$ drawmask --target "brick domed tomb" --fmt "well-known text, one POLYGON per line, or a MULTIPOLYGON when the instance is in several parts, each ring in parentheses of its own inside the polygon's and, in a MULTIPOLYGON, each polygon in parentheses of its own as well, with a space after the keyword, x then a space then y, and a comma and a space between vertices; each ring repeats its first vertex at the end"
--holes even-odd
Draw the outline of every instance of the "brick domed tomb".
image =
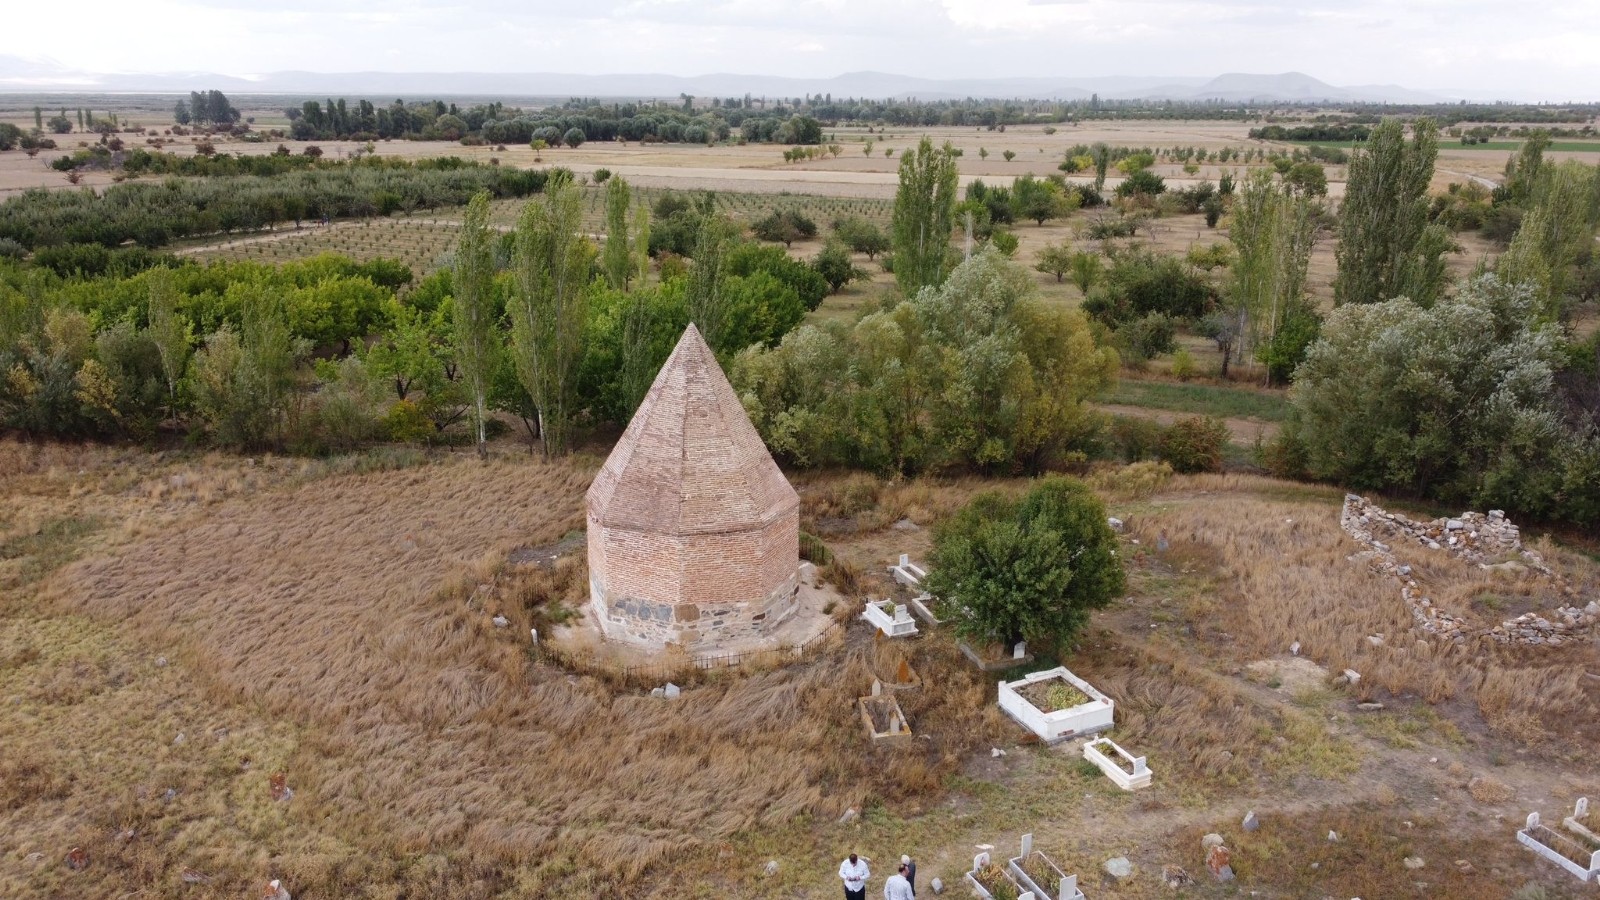
POLYGON ((710 649, 725 641, 766 634, 798 608, 798 496, 769 454, 707 344, 692 323, 662 368, 629 425, 587 492, 587 536, 592 609, 605 637, 655 649, 674 642, 694 650, 710 649))

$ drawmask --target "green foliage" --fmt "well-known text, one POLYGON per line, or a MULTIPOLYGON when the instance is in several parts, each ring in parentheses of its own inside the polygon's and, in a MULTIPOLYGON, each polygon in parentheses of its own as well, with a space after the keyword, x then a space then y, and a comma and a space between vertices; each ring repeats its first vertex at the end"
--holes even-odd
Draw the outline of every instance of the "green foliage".
POLYGON ((262 228, 280 222, 325 217, 367 217, 378 213, 386 197, 401 211, 461 205, 482 189, 497 197, 523 197, 541 190, 547 177, 543 171, 474 164, 453 158, 407 161, 399 159, 371 157, 334 167, 304 170, 271 176, 198 177, 165 183, 131 182, 96 191, 28 191, 0 203, 0 238, 10 238, 31 249, 62 244, 99 244, 112 249, 130 241, 153 249, 187 237, 262 228))
POLYGON ((1234 205, 1230 241, 1238 253, 1228 298, 1229 312, 1238 316, 1246 342, 1272 358, 1268 377, 1287 377, 1315 329, 1315 315, 1305 303, 1305 281, 1315 233, 1314 214, 1309 198, 1285 185, 1274 182, 1268 173, 1259 170, 1249 176, 1234 205))
POLYGON ((238 331, 228 324, 210 335, 192 362, 190 388, 197 410, 218 444, 241 449, 273 447, 282 444, 296 366, 309 353, 307 343, 292 336, 281 300, 260 286, 245 288, 242 325, 238 331))
POLYGON ((836 293, 851 281, 866 277, 865 273, 855 267, 849 252, 844 245, 836 240, 829 240, 811 263, 812 268, 826 280, 832 293, 836 293))
POLYGON ((1137 195, 1154 196, 1163 193, 1166 189, 1164 179, 1147 169, 1139 169, 1127 176, 1115 189, 1116 196, 1120 198, 1129 198, 1137 195))
POLYGON ((1558 330, 1551 324, 1534 324, 1538 297, 1526 285, 1506 285, 1492 276, 1479 276, 1429 309, 1404 298, 1379 304, 1340 306, 1326 321, 1298 370, 1291 395, 1299 418, 1298 437, 1309 473, 1363 489, 1405 491, 1446 502, 1513 509, 1540 516, 1572 516, 1571 498, 1594 488, 1586 484, 1592 439, 1564 427, 1554 388, 1554 370, 1560 359, 1558 330))
POLYGON ((1160 440, 1159 457, 1178 473, 1217 472, 1222 470, 1224 448, 1227 443, 1229 434, 1226 426, 1222 420, 1212 417, 1191 416, 1180 419, 1165 429, 1160 440))
POLYGON ((583 339, 588 317, 587 304, 595 254, 594 246, 581 232, 582 197, 570 178, 554 179, 543 201, 530 203, 523 210, 516 230, 515 289, 508 309, 512 323, 512 343, 517 373, 538 411, 543 450, 547 457, 566 453, 569 447, 572 424, 578 410, 579 368, 584 355, 583 339))
POLYGON ((761 240, 783 243, 786 247, 791 245, 795 240, 808 239, 816 236, 818 228, 815 222, 804 214, 792 209, 781 209, 772 211, 751 225, 752 233, 761 240))
POLYGON ((834 221, 833 226, 834 236, 844 243, 851 251, 867 255, 869 261, 890 248, 890 239, 878 226, 859 217, 848 217, 834 221))
POLYGON ((1090 290, 1083 305, 1085 312, 1109 326, 1116 327, 1154 313, 1182 319, 1194 319, 1204 314, 1213 302, 1213 291, 1205 277, 1177 259, 1142 250, 1118 255, 1100 284, 1090 290))
MULTIPOLYGON (((827 276, 815 265, 808 265, 794 259, 778 248, 751 243, 740 243, 728 251, 724 264, 727 274, 738 277, 749 277, 757 273, 766 273, 793 290, 808 311, 816 309, 830 292, 831 286, 827 276)), ((749 343, 743 343, 729 349, 741 349, 749 343)))
POLYGON ((1074 254, 1066 240, 1061 243, 1047 246, 1040 251, 1037 257, 1035 269, 1041 272, 1054 275, 1058 283, 1063 281, 1065 274, 1072 269, 1074 254))
POLYGON ((936 149, 929 138, 923 137, 916 149, 901 156, 893 220, 894 275, 903 294, 909 298, 922 289, 942 283, 948 270, 958 179, 954 153, 949 145, 936 149))
POLYGON ((994 230, 989 241, 996 251, 1008 259, 1014 257, 1019 244, 1019 239, 1012 232, 1001 230, 994 230))
POLYGON ((1175 347, 1176 323, 1170 316, 1159 312, 1151 312, 1140 318, 1127 322, 1117 329, 1116 334, 1118 345, 1128 359, 1141 362, 1172 351, 1175 347))
POLYGON ((1520 226, 1506 253, 1499 260, 1495 270, 1504 281, 1529 283, 1538 295, 1541 315, 1548 320, 1563 319, 1571 302, 1578 282, 1576 265, 1593 255, 1595 231, 1600 224, 1600 169, 1569 160, 1555 165, 1543 165, 1533 180, 1520 226))
POLYGON ((1016 179, 1011 190, 1011 204, 1016 216, 1034 221, 1041 226, 1048 220, 1067 216, 1079 206, 1080 196, 1075 192, 1067 192, 1060 183, 1050 180, 1036 180, 1029 174, 1016 179))
POLYGON ((1091 611, 1107 607, 1124 590, 1125 578, 1115 535, 1108 525, 1104 505, 1081 481, 1058 476, 1043 480, 1016 501, 998 493, 982 494, 936 527, 927 586, 958 633, 968 640, 1009 643, 1019 638, 1047 645, 1067 647, 1087 623, 1091 611))
POLYGON ((1443 289, 1443 272, 1437 258, 1448 245, 1435 236, 1427 236, 1429 203, 1427 192, 1437 154, 1437 128, 1429 118, 1416 121, 1411 143, 1405 142, 1403 124, 1397 119, 1387 119, 1373 129, 1365 150, 1355 154, 1349 165, 1346 191, 1341 209, 1339 242, 1336 252, 1338 270, 1334 284, 1336 303, 1372 303, 1405 296, 1423 305, 1431 305, 1443 289))
MULTIPOLYGON (((469 204, 464 217, 456 255, 453 282, 456 291, 451 305, 455 356, 471 403, 479 454, 486 454, 489 391, 502 339, 497 328, 498 311, 494 287, 496 234, 489 225, 489 196, 480 192, 469 204)), ((398 399, 404 402, 407 392, 401 390, 398 399)))
POLYGON ((774 452, 799 465, 847 465, 889 471, 965 468, 1035 471, 1060 458, 1091 432, 1092 417, 1083 400, 1107 385, 1117 362, 1113 353, 1095 347, 1087 322, 1079 313, 1028 298, 1032 284, 1024 272, 989 250, 960 265, 944 285, 867 316, 849 327, 836 322, 794 329, 772 350, 746 350, 735 359, 731 374, 757 427, 774 452))

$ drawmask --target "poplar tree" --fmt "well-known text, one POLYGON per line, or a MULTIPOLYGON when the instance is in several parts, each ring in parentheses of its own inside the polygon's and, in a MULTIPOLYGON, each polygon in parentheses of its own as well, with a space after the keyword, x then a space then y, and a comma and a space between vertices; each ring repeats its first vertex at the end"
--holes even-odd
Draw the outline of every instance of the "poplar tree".
POLYGON ((487 403, 494 370, 497 345, 495 326, 495 301, 493 287, 496 235, 489 225, 489 192, 479 192, 470 200, 465 213, 453 272, 454 292, 452 305, 455 351, 462 377, 472 399, 479 457, 487 456, 486 420, 487 403))
POLYGON ((707 209, 703 209, 689 275, 688 296, 689 318, 697 327, 708 345, 717 350, 721 349, 719 342, 723 334, 727 303, 724 265, 727 249, 734 237, 733 227, 727 220, 707 209))
POLYGON ((899 183, 893 209, 894 274, 902 293, 909 299, 922 288, 941 284, 948 273, 949 244, 954 228, 954 210, 957 198, 958 177, 955 158, 949 145, 935 149, 930 138, 923 137, 917 148, 902 155, 899 170, 899 183))
POLYGON ((627 292, 633 279, 635 263, 631 249, 627 218, 628 211, 632 198, 628 183, 622 177, 614 177, 608 181, 606 189, 606 237, 602 255, 602 266, 608 282, 613 289, 627 292))
POLYGON ((193 347, 193 329, 191 323, 177 311, 177 293, 172 272, 165 268, 157 268, 148 277, 147 313, 148 333, 157 351, 168 395, 168 414, 175 417, 177 412, 177 391, 186 374, 193 347))
POLYGON ((1575 161, 1535 167, 1534 184, 1528 188, 1528 207, 1518 231, 1506 253, 1499 260, 1496 271, 1508 283, 1525 283, 1535 290, 1542 321, 1556 321, 1564 318, 1573 280, 1574 266, 1592 246, 1596 228, 1600 223, 1600 167, 1590 167, 1575 161))
POLYGON ((511 304, 512 334, 517 374, 535 404, 546 457, 567 453, 571 423, 577 404, 578 369, 583 357, 583 333, 586 322, 589 281, 595 261, 595 247, 581 232, 583 205, 581 194, 568 175, 552 178, 543 199, 529 202, 522 212, 515 235, 516 288, 511 304))
POLYGON ((1373 128, 1365 149, 1352 156, 1340 219, 1339 245, 1336 252, 1338 270, 1334 283, 1336 303, 1372 303, 1406 295, 1424 307, 1432 304, 1443 288, 1443 270, 1439 257, 1451 244, 1441 225, 1429 226, 1427 189, 1432 177, 1437 150, 1437 125, 1425 117, 1414 124, 1412 141, 1406 142, 1401 121, 1389 118, 1373 128))
POLYGON ((1307 270, 1315 233, 1311 200, 1296 193, 1289 185, 1277 182, 1269 169, 1253 171, 1239 191, 1233 210, 1230 239, 1238 254, 1232 269, 1232 304, 1238 319, 1237 335, 1246 336, 1258 346, 1274 339, 1287 314, 1303 299, 1307 270))

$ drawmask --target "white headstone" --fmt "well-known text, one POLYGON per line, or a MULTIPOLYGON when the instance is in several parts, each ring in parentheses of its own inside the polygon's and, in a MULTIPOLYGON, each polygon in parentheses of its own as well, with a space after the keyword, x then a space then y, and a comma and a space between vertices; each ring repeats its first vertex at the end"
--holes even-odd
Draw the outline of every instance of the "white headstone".
POLYGON ((881 695, 882 691, 882 685, 879 679, 874 678, 870 692, 870 696, 876 697, 881 695))
POLYGON ((1073 897, 1077 891, 1077 874, 1064 876, 1060 881, 1058 897, 1066 899, 1073 897))
POLYGON ((1025 859, 1031 854, 1033 846, 1033 837, 1032 833, 1028 833, 1021 836, 1021 849, 1020 856, 1025 859))
POLYGON ((1137 757, 1132 760, 1133 768, 1133 775, 1144 774, 1147 770, 1146 757, 1137 757))
POLYGON ((903 604, 896 604, 894 607, 894 622, 898 624, 912 621, 907 606, 903 604))
POLYGON ((1026 641, 1019 641, 1014 648, 1014 658, 1019 660, 1025 658, 1026 654, 1026 641))
POLYGON ((537 645, 539 641, 539 636, 537 628, 531 628, 530 630, 532 642, 533 644, 537 645))
POLYGON ((974 857, 972 870, 976 872, 988 866, 990 862, 990 857, 989 853, 985 851, 978 854, 974 857))
POLYGON ((899 567, 904 568, 910 565, 910 558, 908 554, 901 554, 899 557, 899 567))
POLYGON ((1589 813, 1589 802, 1587 797, 1582 797, 1576 801, 1573 818, 1580 822, 1586 821, 1589 813))
POLYGON ((1540 826, 1540 814, 1536 811, 1529 813, 1526 819, 1525 826, 1526 828, 1531 830, 1540 826))

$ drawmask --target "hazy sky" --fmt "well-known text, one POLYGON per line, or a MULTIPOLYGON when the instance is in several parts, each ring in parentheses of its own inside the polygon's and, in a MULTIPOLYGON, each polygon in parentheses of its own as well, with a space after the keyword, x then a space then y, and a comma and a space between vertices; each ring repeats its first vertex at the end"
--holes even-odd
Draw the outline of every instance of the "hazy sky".
POLYGON ((42 2, 8 2, 0 16, 0 54, 48 58, 89 71, 209 71, 238 75, 289 69, 329 72, 356 70, 701 74, 723 72, 819 77, 866 69, 929 77, 1142 75, 1208 76, 1228 71, 1271 72, 1297 70, 1340 85, 1383 83, 1547 99, 1600 98, 1600 4, 1595 0, 1551 0, 1536 7, 1483 0, 587 0, 581 3, 544 0, 80 0, 66 9, 42 2))

